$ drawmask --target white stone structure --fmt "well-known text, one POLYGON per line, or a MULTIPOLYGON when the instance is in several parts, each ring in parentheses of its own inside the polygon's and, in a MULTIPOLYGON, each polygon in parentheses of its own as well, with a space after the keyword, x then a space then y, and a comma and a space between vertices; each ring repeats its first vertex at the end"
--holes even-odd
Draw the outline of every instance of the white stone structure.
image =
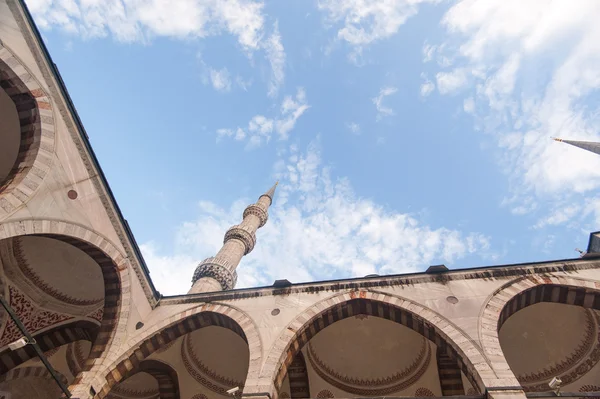
MULTIPOLYGON (((471 397, 514 398, 547 391, 550 378, 561 377, 563 392, 600 392, 600 234, 591 234, 586 256, 574 259, 450 271, 440 264, 420 273, 294 284, 282 279, 267 287, 235 290, 236 266, 257 243, 256 231, 267 222, 269 205, 275 199, 275 186, 246 209, 241 223, 226 232, 223 248, 214 257, 201 262, 193 276, 193 286, 187 295, 163 297, 155 290, 139 250, 103 176, 74 107, 30 17, 21 0, 0 0, 0 295, 12 307, 74 399, 228 398, 230 388, 240 387, 235 396, 258 398, 342 398, 396 396, 415 397, 462 395, 471 397)), ((7 313, 0 311, 0 395, 11 394, 11 399, 58 398, 62 392, 30 344, 12 352, 7 345, 23 335, 7 313)))

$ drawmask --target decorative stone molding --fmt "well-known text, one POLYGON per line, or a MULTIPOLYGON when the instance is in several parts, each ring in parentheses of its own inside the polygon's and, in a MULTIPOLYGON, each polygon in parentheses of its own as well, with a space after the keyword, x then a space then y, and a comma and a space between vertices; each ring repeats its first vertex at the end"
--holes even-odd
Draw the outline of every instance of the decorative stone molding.
POLYGON ((323 390, 322 390, 317 394, 316 398, 323 399, 329 398, 333 398, 335 397, 332 392, 326 389, 323 390))
POLYGON ((224 239, 224 243, 232 239, 236 239, 240 241, 244 244, 245 248, 244 256, 252 251, 254 247, 256 242, 256 238, 255 234, 247 231, 239 225, 237 225, 230 228, 226 233, 224 239))
POLYGON ((256 204, 251 204, 245 209, 243 214, 243 218, 245 218, 249 215, 253 215, 257 217, 260 221, 260 223, 259 228, 263 227, 266 223, 268 219, 268 212, 260 206, 256 204))
POLYGON ((215 279, 219 282, 223 290, 231 290, 234 288, 237 281, 237 271, 231 271, 222 263, 226 263, 221 259, 212 257, 204 260, 196 267, 192 280, 192 285, 201 278, 208 277, 215 279))
POLYGON ((0 85, 15 104, 19 116, 21 137, 19 151, 16 161, 7 177, 0 184, 0 220, 15 211, 30 199, 39 187, 52 166, 55 146, 55 133, 54 116, 51 99, 18 57, 0 41, 0 85))
POLYGON ((434 393, 430 390, 426 388, 422 387, 420 388, 418 388, 415 393, 415 397, 435 397, 434 393))

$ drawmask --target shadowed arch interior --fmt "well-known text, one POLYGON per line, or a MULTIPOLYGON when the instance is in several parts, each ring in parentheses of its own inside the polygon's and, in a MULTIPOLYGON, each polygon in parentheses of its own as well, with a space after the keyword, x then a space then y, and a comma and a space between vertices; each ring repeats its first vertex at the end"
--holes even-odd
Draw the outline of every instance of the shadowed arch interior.
POLYGON ((248 344, 248 340, 241 326, 235 321, 229 317, 222 314, 210 311, 203 311, 181 320, 157 332, 140 343, 130 356, 117 364, 106 376, 106 383, 93 399, 102 399, 109 395, 111 389, 119 383, 132 376, 141 370, 142 365, 146 360, 148 356, 182 336, 204 327, 215 326, 229 329, 242 338, 248 344))
MULTIPOLYGON (((93 343, 91 351, 85 363, 83 371, 90 370, 97 358, 101 357, 114 335, 114 329, 117 323, 120 309, 121 297, 121 284, 117 267, 111 258, 98 248, 84 241, 63 235, 51 234, 37 234, 24 237, 44 237, 60 241, 70 245, 80 250, 89 256, 100 268, 102 273, 104 286, 104 304, 102 318, 99 326, 89 322, 78 321, 40 332, 34 335, 43 351, 49 350, 62 345, 82 339, 89 340, 93 343)), ((35 356, 34 352, 31 347, 27 346, 16 351, 5 350, 0 356, 0 373, 4 373, 35 356)))
POLYGON ((512 297, 504 306, 498 319, 498 331, 509 317, 515 313, 529 306, 542 302, 557 303, 579 306, 592 309, 600 310, 600 291, 584 287, 579 287, 555 284, 540 284, 519 293, 512 297))
POLYGON ((1 101, 4 109, 0 114, 5 117, 9 114, 14 114, 10 108, 14 108, 18 115, 16 123, 5 120, 0 125, 0 130, 7 128, 13 131, 15 124, 18 130, 17 136, 9 132, 0 132, 0 154, 5 162, 0 162, 0 195, 5 196, 0 202, 0 213, 10 213, 14 211, 18 204, 25 203, 39 186, 41 182, 50 169, 55 143, 54 125, 51 102, 44 91, 19 60, 4 44, 0 42, 0 88, 8 98, 3 98, 13 104, 1 101))
MULTIPOLYGON (((507 363, 526 392, 542 392, 548 390, 548 381, 553 377, 560 377, 565 390, 577 389, 582 382, 598 379, 599 374, 596 365, 600 359, 600 311, 600 292, 592 288, 550 283, 539 284, 521 291, 506 301, 497 319, 498 344, 504 354, 507 363)), ((578 282, 573 280, 568 283, 578 282)))
POLYGON ((280 388, 292 362, 304 346, 318 333, 335 322, 357 315, 365 315, 382 318, 395 322, 411 329, 433 342, 438 348, 439 352, 455 360, 458 366, 474 387, 482 387, 481 380, 477 374, 471 371, 469 366, 449 343, 439 333, 435 327, 418 316, 409 311, 385 302, 363 298, 355 298, 335 305, 321 312, 306 323, 295 334, 294 338, 286 348, 285 358, 276 375, 274 383, 277 392, 280 388))

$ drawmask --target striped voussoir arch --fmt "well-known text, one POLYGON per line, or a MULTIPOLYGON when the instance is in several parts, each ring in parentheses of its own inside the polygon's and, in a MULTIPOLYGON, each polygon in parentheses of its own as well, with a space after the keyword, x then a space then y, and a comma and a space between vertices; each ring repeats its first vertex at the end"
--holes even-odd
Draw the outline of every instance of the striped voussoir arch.
POLYGON ((18 58, 0 41, 0 86, 14 103, 19 117, 21 139, 17 159, 7 177, 0 184, 0 216, 8 215, 29 199, 37 189, 50 169, 52 162, 55 145, 55 129, 51 102, 47 94, 18 58))
POLYGON ((452 358, 446 354, 437 351, 437 356, 438 372, 442 394, 442 396, 447 396, 464 395, 465 392, 462 380, 461 371, 455 359, 452 358))
POLYGON ((159 389, 159 399, 180 399, 178 378, 175 370, 169 365, 163 362, 154 360, 146 360, 141 362, 139 367, 140 371, 145 372, 153 376, 157 381, 159 389))
POLYGON ((298 352, 294 359, 288 368, 288 373, 291 398, 293 399, 310 398, 310 389, 306 363, 302 352, 298 352))
POLYGON ((83 370, 87 371, 91 369, 95 359, 101 357, 110 341, 112 337, 112 333, 118 321, 120 309, 121 295, 121 286, 118 268, 111 258, 105 254, 102 250, 94 246, 89 243, 69 236, 52 234, 41 234, 40 236, 56 239, 71 245, 79 249, 84 252, 94 260, 100 267, 102 272, 104 283, 104 306, 101 324, 97 335, 93 341, 93 345, 83 370))
POLYGON ((536 285, 521 292, 511 298, 504 306, 498 320, 498 328, 500 328, 508 318, 518 311, 537 303, 544 302, 558 303, 585 307, 600 310, 600 291, 594 291, 586 287, 559 285, 549 282, 542 284, 536 285))
MULTIPOLYGON (((96 335, 98 326, 96 324, 86 321, 75 321, 77 322, 68 323, 40 333, 33 336, 43 352, 47 352, 51 350, 78 340, 87 340, 93 342, 94 336, 96 335)), ((31 345, 27 345, 14 351, 7 349, 0 354, 0 375, 4 375, 17 366, 30 359, 35 358, 37 354, 31 345)))
MULTIPOLYGON (((101 357, 110 342, 114 328, 118 321, 121 297, 121 285, 117 267, 111 258, 98 248, 91 244, 74 237, 57 234, 34 234, 38 236, 59 240, 75 247, 86 253, 101 267, 104 283, 104 305, 102 319, 100 327, 88 328, 86 335, 72 334, 70 329, 63 329, 59 327, 55 333, 63 336, 55 341, 50 340, 44 333, 45 341, 40 343, 43 350, 53 349, 53 342, 62 345, 81 339, 87 339, 93 343, 90 353, 86 361, 82 371, 89 371, 97 358, 101 357)), ((11 352, 0 354, 0 372, 5 372, 9 369, 35 356, 35 352, 28 346, 26 351, 20 349, 21 353, 11 352), (12 361, 4 361, 8 356, 12 361)))
POLYGON ((102 368, 102 363, 109 355, 108 347, 110 346, 118 328, 126 324, 131 305, 130 301, 124 301, 130 297, 129 261, 111 241, 84 226, 58 220, 24 219, 0 224, 0 239, 23 236, 34 235, 49 237, 71 243, 80 247, 94 259, 98 262, 102 269, 105 289, 105 304, 100 328, 93 342, 90 355, 86 360, 83 371, 75 379, 71 384, 70 389, 78 395, 81 389, 87 390, 93 375, 93 369, 102 368))
POLYGON ((270 374, 274 385, 274 394, 278 391, 296 354, 319 332, 335 322, 360 314, 383 318, 403 325, 417 332, 437 345, 438 350, 455 360, 458 366, 474 386, 480 388, 484 387, 479 371, 489 374, 491 370, 485 362, 478 361, 476 365, 466 356, 464 352, 474 353, 478 351, 469 340, 464 339, 464 334, 455 328, 451 323, 432 311, 417 303, 385 294, 368 291, 356 291, 334 296, 314 305, 298 317, 289 325, 273 348, 271 357, 277 357, 280 361, 271 368, 265 366, 261 377, 266 380, 270 374), (461 337, 461 346, 454 342, 450 337, 461 337), (280 356, 273 352, 280 351, 280 356))
POLYGON ((493 358, 492 367, 497 370, 506 370, 508 366, 500 345, 498 333, 503 324, 513 314, 529 306, 543 302, 559 303, 593 309, 600 310, 600 282, 579 279, 563 276, 541 276, 531 275, 514 280, 504 285, 493 294, 486 304, 481 315, 479 326, 479 334, 484 352, 489 358, 493 358))
MULTIPOLYGON (((7 373, 0 376, 0 383, 8 382, 12 380, 21 379, 29 377, 34 378, 38 378, 53 379, 53 378, 49 371, 43 366, 35 366, 31 367, 23 367, 14 369, 7 373)), ((59 372, 55 370, 56 373, 61 381, 65 384, 67 384, 67 378, 59 372)))
POLYGON ((260 356, 253 356, 253 353, 260 354, 262 350, 262 346, 256 326, 244 313, 232 307, 220 304, 205 304, 200 307, 182 312, 173 318, 161 322, 156 325, 141 330, 138 336, 138 344, 133 345, 126 355, 122 356, 107 369, 111 370, 106 374, 106 384, 95 394, 94 399, 102 399, 107 397, 113 387, 141 370, 142 364, 151 354, 182 336, 204 327, 217 326, 231 330, 243 339, 248 345, 251 359, 256 359, 250 361, 250 367, 259 367, 260 356), (173 319, 177 321, 168 322, 173 319))

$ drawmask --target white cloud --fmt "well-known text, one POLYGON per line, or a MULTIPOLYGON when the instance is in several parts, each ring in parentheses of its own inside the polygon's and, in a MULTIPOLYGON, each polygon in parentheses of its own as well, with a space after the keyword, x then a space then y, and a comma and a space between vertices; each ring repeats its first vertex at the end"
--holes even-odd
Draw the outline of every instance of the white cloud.
POLYGON ((284 48, 281 42, 281 35, 280 35, 277 22, 275 23, 273 32, 269 38, 265 42, 264 47, 266 51, 267 57, 271 65, 272 75, 269 84, 268 92, 269 96, 274 97, 277 93, 284 80, 284 75, 285 60, 286 58, 284 48))
POLYGON ((249 139, 248 146, 249 149, 254 148, 269 142, 273 134, 277 134, 280 140, 287 140, 297 121, 310 107, 307 102, 306 94, 303 88, 299 86, 295 97, 289 95, 284 97, 280 109, 279 115, 274 118, 269 118, 262 115, 256 115, 248 122, 248 126, 244 128, 237 127, 235 136, 234 135, 234 130, 225 128, 217 129, 217 142, 223 137, 234 137, 237 140, 249 139))
POLYGON ((438 89, 441 94, 449 94, 457 92, 467 84, 467 77, 465 69, 456 69, 451 72, 440 72, 436 74, 436 78, 438 89))
POLYGON ((539 215, 538 227, 568 223, 570 217, 588 223, 582 219, 584 212, 574 212, 575 209, 597 209, 588 205, 590 198, 600 198, 600 157, 569 146, 551 141, 550 136, 593 141, 600 141, 600 115, 590 107, 600 88, 600 26, 597 22, 600 17, 600 2, 593 0, 579 0, 576 8, 567 2, 524 2, 517 0, 490 0, 486 1, 460 0, 451 7, 443 18, 442 23, 448 34, 432 56, 451 60, 450 70, 441 70, 437 76, 440 93, 455 93, 471 82, 473 90, 467 90, 464 109, 474 115, 476 123, 496 140, 500 148, 500 165, 510 178, 511 193, 504 202, 516 214, 535 213, 539 215))
POLYGON ((350 58, 356 60, 363 48, 374 42, 388 38, 397 33, 400 27, 411 17, 417 14, 419 5, 423 3, 435 3, 440 0, 386 0, 382 1, 360 0, 320 0, 318 4, 319 9, 325 13, 329 24, 335 25, 341 22, 342 26, 337 29, 337 39, 346 42, 354 48, 350 58))
POLYGON ((272 76, 268 84, 269 95, 275 95, 284 78, 285 54, 276 22, 271 33, 265 27, 264 3, 260 1, 246 0, 181 0, 175 1, 161 0, 30 0, 27 3, 38 25, 43 29, 58 28, 85 38, 105 37, 111 35, 118 41, 127 42, 148 42, 155 37, 167 37, 181 39, 205 38, 225 32, 234 36, 242 50, 250 56, 257 51, 263 51, 272 69, 272 76))
POLYGON ((281 106, 281 116, 276 123, 276 130, 282 140, 289 138, 289 133, 294 127, 298 119, 304 112, 310 108, 306 100, 306 94, 303 88, 299 87, 297 90, 296 97, 294 98, 288 95, 284 99, 281 106))
POLYGON ((359 135, 361 130, 360 125, 354 122, 352 122, 347 124, 348 129, 353 133, 359 135))
POLYGON ((226 92, 231 89, 231 81, 227 67, 219 70, 210 69, 210 78, 213 88, 218 91, 226 92))
POLYGON ((425 74, 421 74, 421 76, 424 80, 420 87, 420 93, 421 97, 426 97, 430 95, 435 89, 435 84, 428 79, 425 74))
POLYGON ((377 111, 377 121, 381 120, 383 117, 388 116, 394 115, 394 111, 390 108, 383 105, 383 101, 385 97, 389 96, 397 92, 397 88, 393 87, 385 87, 380 90, 378 97, 371 98, 376 107, 377 111))
MULTIPOLYGON (((415 215, 388 210, 369 199, 357 197, 347 178, 333 179, 327 166, 323 166, 318 142, 313 142, 305 153, 299 153, 293 146, 286 152, 285 157, 276 163, 276 174, 280 181, 268 222, 257 234, 257 243, 252 253, 244 257, 238 270, 239 276, 238 287, 244 287, 270 284, 276 279, 286 278, 293 282, 312 281, 318 279, 352 277, 375 273, 383 274, 419 271, 431 264, 441 262, 452 263, 474 252, 484 257, 490 246, 489 238, 477 233, 464 233, 449 228, 425 226, 415 215)), ((231 225, 239 223, 243 209, 256 198, 245 198, 225 209, 210 202, 200 202, 198 218, 179 227, 176 239, 176 255, 168 256, 158 255, 152 246, 143 246, 147 262, 153 274, 160 269, 160 279, 155 279, 159 290, 170 294, 187 292, 194 267, 193 258, 197 262, 216 253, 221 246, 224 233, 231 225), (172 276, 163 270, 172 271, 172 276)))

